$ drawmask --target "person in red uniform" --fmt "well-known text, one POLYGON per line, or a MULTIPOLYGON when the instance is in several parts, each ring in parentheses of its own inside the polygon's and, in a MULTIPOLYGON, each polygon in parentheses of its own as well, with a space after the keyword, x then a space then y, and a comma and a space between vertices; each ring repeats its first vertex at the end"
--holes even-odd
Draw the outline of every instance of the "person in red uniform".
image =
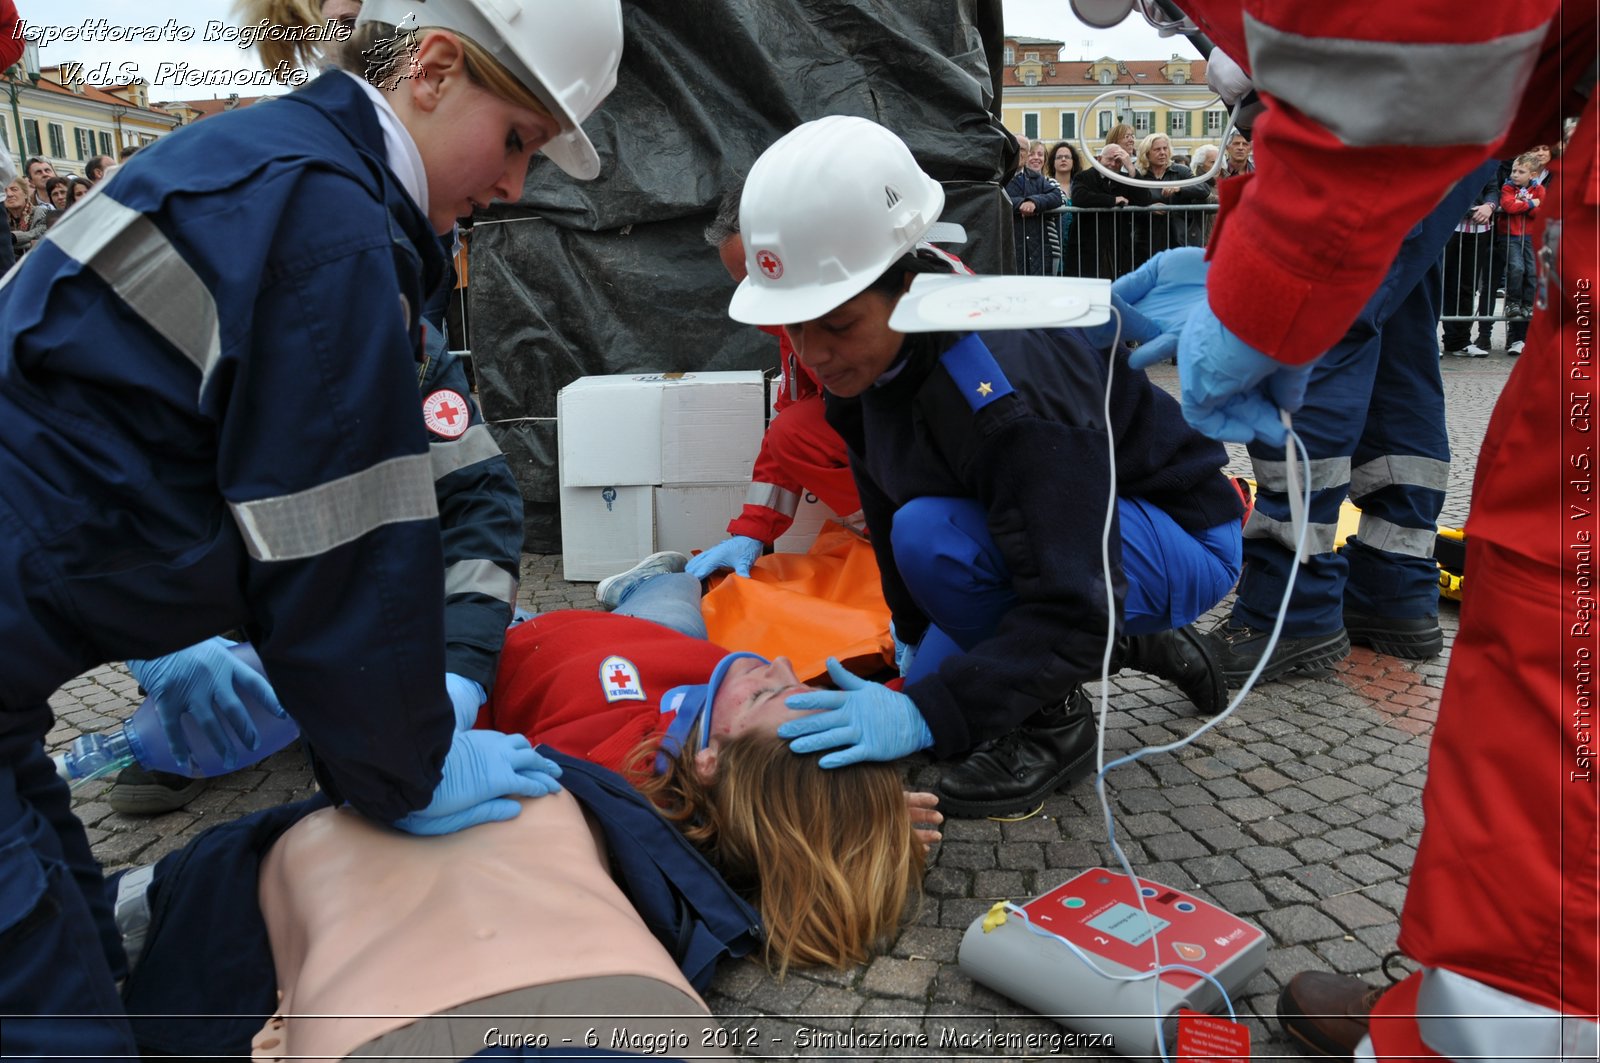
MULTIPOLYGON (((1168 341, 1146 345, 1149 358, 1176 343, 1186 417, 1219 439, 1283 441, 1279 410, 1297 409, 1309 365, 1339 338, 1381 279, 1403 238, 1450 187, 1484 160, 1552 140, 1564 114, 1583 113, 1572 144, 1551 181, 1539 245, 1538 306, 1524 355, 1502 392, 1480 453, 1467 536, 1472 578, 1433 736, 1423 803, 1426 819, 1401 920, 1398 946, 1423 969, 1379 997, 1357 1058, 1595 1058, 1600 1007, 1594 677, 1597 653, 1592 554, 1600 528, 1593 498, 1593 313, 1600 245, 1600 116, 1594 103, 1597 10, 1594 3, 1290 5, 1251 0, 1181 0, 1194 23, 1249 73, 1267 108, 1254 127, 1256 174, 1224 183, 1205 300, 1168 341), (1403 165, 1409 176, 1380 197, 1353 201, 1335 186, 1352 165, 1380 172, 1403 165)), ((1331 1055, 1349 1053, 1364 1024, 1362 982, 1302 972, 1279 1000, 1284 1028, 1307 1048, 1331 1055)))
MULTIPOLYGON (((859 516, 860 504, 843 439, 824 420, 822 388, 810 370, 801 363, 782 328, 766 327, 761 329, 779 340, 780 390, 752 472, 752 481, 741 511, 728 524, 729 538, 694 557, 690 570, 703 580, 719 568, 729 568, 748 578, 752 563, 791 526, 803 495, 809 492, 847 523, 859 516)), ((744 249, 738 226, 742 183, 724 195, 712 224, 705 231, 706 242, 717 249, 721 261, 734 281, 742 281, 746 274, 744 249)))

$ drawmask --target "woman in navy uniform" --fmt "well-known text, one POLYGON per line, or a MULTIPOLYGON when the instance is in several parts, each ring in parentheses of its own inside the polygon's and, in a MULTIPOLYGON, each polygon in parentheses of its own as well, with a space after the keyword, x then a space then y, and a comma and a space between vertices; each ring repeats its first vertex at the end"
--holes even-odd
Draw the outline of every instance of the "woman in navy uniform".
POLYGON ((1241 503, 1222 471, 1224 450, 1185 425, 1175 400, 1074 330, 905 335, 889 327, 889 318, 916 273, 951 271, 946 257, 918 247, 943 206, 943 193, 894 134, 864 119, 834 116, 802 125, 771 147, 755 164, 746 182, 741 217, 749 269, 729 308, 733 319, 755 324, 784 324, 795 350, 828 391, 827 417, 846 441, 902 654, 903 694, 836 672, 841 691, 792 695, 790 708, 833 709, 784 724, 780 732, 798 753, 844 746, 822 758, 823 766, 902 756, 919 749, 967 758, 947 771, 937 790, 947 815, 995 815, 1022 811, 1092 767, 1096 728, 1078 684, 1099 676, 1108 631, 1116 620, 1114 662, 1174 680, 1204 713, 1220 711, 1227 697, 1210 640, 1189 625, 1229 591, 1239 571, 1241 503), (1113 588, 1104 585, 1100 543, 1112 483, 1106 407, 1108 371, 1118 513, 1110 550, 1113 588))
POLYGON ((445 271, 437 235, 474 208, 518 196, 528 161, 540 148, 572 175, 595 177, 599 159, 579 127, 614 85, 623 34, 618 3, 373 0, 349 52, 368 79, 332 71, 294 95, 213 119, 157 142, 77 205, 0 288, 0 675, 0 1002, 9 1054, 133 1054, 114 984, 125 968, 99 869, 41 744, 53 721, 47 698, 65 680, 106 660, 155 657, 235 627, 253 640, 284 706, 301 726, 328 796, 402 829, 437 834, 517 813, 510 796, 549 793, 557 773, 522 740, 490 732, 457 735, 445 682, 442 557, 428 433, 416 412, 424 340, 419 312, 445 271))

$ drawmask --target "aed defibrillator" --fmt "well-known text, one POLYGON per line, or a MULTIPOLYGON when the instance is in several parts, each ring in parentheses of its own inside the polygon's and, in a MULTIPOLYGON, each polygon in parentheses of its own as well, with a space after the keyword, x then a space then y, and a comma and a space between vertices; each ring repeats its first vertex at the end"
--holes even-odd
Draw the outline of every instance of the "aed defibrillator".
POLYGON ((1113 1051, 1124 1056, 1158 1056, 1157 1023, 1161 1026, 1168 1057, 1176 1057, 1179 1010, 1216 1012, 1241 995, 1246 984, 1264 968, 1269 943, 1264 931, 1190 894, 1141 877, 1136 893, 1126 874, 1094 867, 1021 906, 1002 901, 968 927, 958 951, 959 966, 972 978, 1049 1019, 1079 1033, 1109 1035, 1113 1051))

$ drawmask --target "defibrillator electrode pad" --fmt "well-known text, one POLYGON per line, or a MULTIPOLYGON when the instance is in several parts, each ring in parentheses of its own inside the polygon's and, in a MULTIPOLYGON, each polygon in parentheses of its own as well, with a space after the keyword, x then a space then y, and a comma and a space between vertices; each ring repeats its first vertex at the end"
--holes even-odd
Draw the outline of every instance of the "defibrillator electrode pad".
POLYGON ((889 328, 902 333, 1026 329, 1098 326, 1110 320, 1111 284, 1107 280, 1076 278, 924 274, 916 276, 906 294, 902 296, 888 322, 889 328))

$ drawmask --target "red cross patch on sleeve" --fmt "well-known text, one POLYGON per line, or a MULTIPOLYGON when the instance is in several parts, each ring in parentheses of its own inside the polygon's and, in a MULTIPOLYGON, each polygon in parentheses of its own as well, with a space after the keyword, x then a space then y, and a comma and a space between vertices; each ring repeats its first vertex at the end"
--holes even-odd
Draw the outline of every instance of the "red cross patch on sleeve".
POLYGON ((625 700, 646 700, 638 670, 632 662, 625 658, 613 655, 605 658, 601 663, 599 671, 599 679, 607 703, 625 700))
POLYGON ((464 398, 455 390, 441 389, 430 394, 423 400, 422 411, 426 428, 432 433, 446 439, 455 439, 464 434, 469 426, 470 418, 469 408, 464 398))

